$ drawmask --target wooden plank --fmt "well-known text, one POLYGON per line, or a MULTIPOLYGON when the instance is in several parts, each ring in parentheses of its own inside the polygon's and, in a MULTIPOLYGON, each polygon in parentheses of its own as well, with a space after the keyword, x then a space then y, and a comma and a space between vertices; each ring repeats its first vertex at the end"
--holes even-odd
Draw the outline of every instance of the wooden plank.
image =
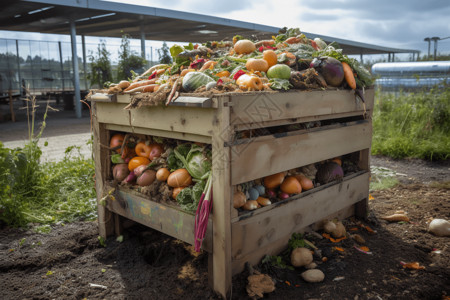
POLYGON ((94 140, 93 143, 93 152, 95 167, 95 178, 97 198, 98 223, 99 231, 99 235, 105 238, 114 233, 114 218, 112 213, 100 203, 100 199, 104 196, 104 183, 107 178, 111 168, 109 156, 109 150, 101 147, 100 144, 109 145, 109 132, 105 129, 105 125, 98 122, 97 116, 98 110, 97 103, 93 102, 92 107, 93 133, 94 140))
POLYGON ((128 132, 132 132, 137 134, 141 134, 168 138, 175 139, 211 144, 212 138, 209 136, 205 136, 197 135, 186 133, 173 132, 169 131, 159 130, 148 128, 138 127, 134 127, 122 125, 110 124, 106 124, 106 129, 114 131, 128 132))
POLYGON ((191 97, 181 96, 176 99, 169 104, 172 106, 176 106, 195 107, 210 108, 212 107, 212 103, 211 98, 207 97, 191 97))
POLYGON ((231 123, 235 125, 296 118, 338 114, 352 112, 363 112, 366 110, 372 110, 374 90, 368 88, 365 92, 366 105, 365 108, 361 100, 355 98, 354 91, 348 90, 331 90, 323 91, 319 90, 311 91, 298 91, 294 90, 283 93, 263 93, 248 95, 236 95, 232 97, 233 108, 231 118, 231 123))
POLYGON ((326 217, 357 202, 366 197, 369 183, 369 173, 367 172, 355 177, 338 183, 302 198, 291 201, 278 206, 277 207, 262 214, 257 215, 232 224, 232 246, 233 274, 242 270, 246 261, 257 264, 265 254, 270 254, 280 249, 282 243, 286 243, 292 233, 298 232, 307 226, 321 220, 326 217))
POLYGON ((213 289, 220 294, 223 298, 227 299, 231 289, 232 278, 231 261, 231 217, 232 198, 230 180, 230 147, 224 147, 224 143, 231 139, 232 129, 229 125, 230 108, 224 106, 223 103, 219 103, 216 119, 212 124, 213 130, 212 154, 213 166, 212 170, 213 178, 213 237, 212 277, 213 289))
MULTIPOLYGON (((179 209, 174 208, 164 204, 155 202, 148 199, 125 190, 120 189, 114 193, 115 200, 107 200, 106 208, 124 217, 147 226, 173 237, 193 245, 194 243, 194 220, 195 216, 179 209)), ((212 222, 210 218, 208 225, 207 233, 204 241, 203 248, 207 251, 211 251, 212 247, 212 222)))
POLYGON ((248 143, 231 146, 231 167, 232 177, 231 181, 232 185, 238 184, 290 169, 303 166, 327 159, 357 151, 370 147, 372 129, 370 121, 360 121, 354 125, 338 127, 333 129, 308 132, 301 132, 301 134, 269 139, 268 137, 262 137, 249 140, 248 143))
POLYGON ((102 123, 128 126, 133 127, 150 128, 156 130, 184 133, 205 136, 212 136, 212 128, 210 124, 212 124, 216 109, 211 108, 181 107, 169 106, 171 107, 159 106, 151 107, 145 106, 138 109, 124 110, 124 103, 97 103, 98 107, 98 120, 102 123))

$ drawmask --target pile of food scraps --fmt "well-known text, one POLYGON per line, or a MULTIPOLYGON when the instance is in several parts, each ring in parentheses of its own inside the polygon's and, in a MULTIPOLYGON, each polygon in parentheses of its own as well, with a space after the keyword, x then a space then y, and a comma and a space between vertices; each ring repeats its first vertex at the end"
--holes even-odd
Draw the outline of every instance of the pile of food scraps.
POLYGON ((191 43, 185 46, 175 45, 170 48, 173 64, 158 64, 132 79, 122 81, 109 87, 108 93, 112 94, 121 93, 133 95, 129 108, 137 107, 143 105, 158 105, 164 103, 168 105, 183 93, 212 93, 262 91, 301 89, 315 89, 340 88, 358 90, 371 85, 373 81, 370 73, 355 60, 346 56, 335 42, 327 44, 319 38, 309 39, 296 28, 288 29, 284 28, 270 40, 262 40, 258 41, 247 39, 241 36, 235 36, 232 41, 208 42, 201 45, 191 43))
MULTIPOLYGON (((135 190, 150 197, 152 201, 168 203, 172 205, 176 205, 189 212, 195 212, 198 207, 202 194, 206 194, 208 187, 207 182, 212 170, 212 150, 210 144, 196 143, 185 141, 138 134, 116 132, 111 137, 109 146, 112 165, 112 185, 135 190)), ((358 170, 352 154, 334 158, 267 176, 237 185, 234 192, 233 205, 240 214, 279 202, 333 181, 340 180, 345 176, 358 170)))

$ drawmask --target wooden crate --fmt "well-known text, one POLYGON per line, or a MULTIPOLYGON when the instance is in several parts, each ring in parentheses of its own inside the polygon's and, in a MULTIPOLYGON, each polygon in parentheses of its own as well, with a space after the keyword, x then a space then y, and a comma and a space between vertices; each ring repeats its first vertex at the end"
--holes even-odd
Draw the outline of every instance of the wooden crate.
MULTIPOLYGON (((343 90, 321 91, 295 91, 271 93, 263 92, 217 95, 211 98, 180 97, 168 107, 143 107, 126 111, 124 107, 131 101, 128 95, 108 96, 95 93, 91 98, 93 104, 94 138, 97 194, 99 201, 113 188, 107 184, 111 177, 109 151, 100 145, 108 145, 111 132, 122 131, 212 144, 214 203, 203 248, 210 253, 210 282, 213 289, 224 297, 231 291, 231 276, 242 271, 246 262, 257 264, 263 256, 277 254, 285 248, 292 233, 301 231, 313 224, 329 216, 347 217, 351 215, 365 217, 369 187, 369 155, 372 133, 371 113, 373 108, 374 90, 365 90, 365 103, 355 96, 353 91, 343 90), (360 171, 345 177, 342 181, 327 184, 280 202, 250 212, 240 213, 232 207, 232 196, 235 185, 276 173, 350 153, 357 158, 360 171), (341 122, 328 122, 326 126, 247 138, 237 140, 237 132, 251 129, 256 131, 269 127, 328 120, 345 120, 341 122)), ((102 237, 120 232, 123 217, 138 222, 191 244, 194 242, 194 216, 176 207, 153 201, 149 197, 124 189, 114 192, 116 197, 105 205, 98 204, 99 230, 102 237)))

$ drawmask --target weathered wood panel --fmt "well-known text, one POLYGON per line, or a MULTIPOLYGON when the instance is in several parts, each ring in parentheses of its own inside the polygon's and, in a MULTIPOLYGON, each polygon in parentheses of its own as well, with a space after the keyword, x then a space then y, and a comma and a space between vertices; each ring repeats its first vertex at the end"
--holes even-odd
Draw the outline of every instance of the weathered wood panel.
POLYGON ((149 107, 142 107, 138 109, 124 110, 125 105, 121 103, 97 103, 98 109, 97 116, 99 122, 103 123, 128 126, 133 127, 151 128, 152 129, 173 132, 186 133, 204 136, 211 136, 213 119, 215 112, 215 108, 179 107, 174 106, 168 107, 163 106, 149 107))
POLYGON ((224 146, 224 141, 228 141, 231 137, 232 129, 229 124, 230 109, 222 104, 217 108, 217 118, 212 124, 214 131, 212 145, 212 159, 213 165, 212 169, 213 189, 213 235, 212 280, 210 277, 210 282, 212 281, 214 290, 227 299, 231 289, 232 280, 231 259, 231 218, 232 198, 230 178, 230 148, 224 146))
POLYGON ((334 128, 328 130, 310 131, 299 132, 299 134, 278 138, 261 137, 249 140, 247 143, 231 146, 231 154, 232 158, 231 165, 232 178, 231 181, 232 185, 238 184, 283 171, 317 162, 364 149, 370 147, 372 128, 370 121, 362 121, 353 125, 334 128))
POLYGON ((365 110, 372 110, 373 106, 373 89, 367 89, 365 93, 366 102, 365 106, 359 98, 355 99, 354 91, 347 90, 307 91, 291 91, 283 93, 258 93, 250 95, 238 94, 232 97, 232 112, 230 122, 234 125, 250 123, 256 123, 294 118, 295 119, 316 116, 339 114, 351 112, 358 112, 362 115, 365 110))
POLYGON ((294 200, 278 205, 264 213, 253 216, 232 224, 232 248, 233 274, 242 270, 246 261, 255 264, 266 254, 272 254, 279 250, 281 246, 278 241, 286 242, 292 233, 300 231, 305 227, 322 219, 338 211, 354 204, 359 201, 368 197, 369 177, 369 173, 367 172, 353 178, 342 181, 320 190, 305 197, 294 200))
POLYGON ((97 103, 93 103, 92 108, 93 130, 94 141, 93 144, 93 151, 95 167, 97 203, 99 235, 105 238, 108 236, 113 234, 115 229, 114 224, 114 215, 106 208, 98 203, 103 196, 104 188, 104 183, 107 178, 111 168, 111 163, 109 157, 109 151, 100 145, 109 145, 110 134, 105 128, 104 124, 99 123, 97 118, 98 110, 97 103))
MULTIPOLYGON (((176 208, 152 201, 129 191, 119 189, 114 194, 114 200, 108 198, 106 207, 113 212, 129 219, 137 222, 193 245, 194 243, 194 215, 188 213, 176 208)), ((207 251, 212 251, 212 222, 210 218, 208 226, 206 237, 203 244, 203 248, 207 251)))

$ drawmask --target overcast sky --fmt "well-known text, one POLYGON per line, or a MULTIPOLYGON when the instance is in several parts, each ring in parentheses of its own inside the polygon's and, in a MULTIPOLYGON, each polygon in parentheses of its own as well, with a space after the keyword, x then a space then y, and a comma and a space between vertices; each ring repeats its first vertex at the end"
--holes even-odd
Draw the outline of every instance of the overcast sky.
MULTIPOLYGON (((238 0, 215 1, 195 0, 109 0, 111 1, 171 9, 233 19, 278 27, 299 27, 302 31, 390 47, 421 50, 424 55, 428 50, 428 45, 423 38, 436 36, 441 38, 450 37, 450 4, 450 0, 306 0, 252 0, 248 1, 238 0)), ((450 53, 450 38, 449 39, 438 42, 438 52, 445 53, 450 53)), ((433 53, 433 43, 431 49, 433 53)))
MULTIPOLYGON (((297 27, 306 32, 394 48, 421 50, 421 56, 428 53, 428 45, 423 38, 436 36, 441 38, 450 37, 450 0, 257 0, 244 1, 240 0, 210 1, 204 0, 106 0, 117 2, 162 8, 226 18, 276 27, 297 27)), ((70 36, 47 35, 19 32, 10 32, 0 31, 0 38, 52 41, 60 41, 70 42, 70 36)), ((450 38, 438 42, 438 53, 445 54, 450 54, 450 38)), ((89 49, 96 49, 98 38, 86 37, 89 49)), ((156 49, 162 44, 147 41, 147 47, 152 47, 153 57, 157 59, 156 49)), ((109 47, 118 47, 121 39, 107 39, 109 47)), ((140 52, 139 40, 134 40, 131 45, 140 52)), ((408 59, 409 54, 405 54, 401 59, 408 59)), ((430 49, 433 55, 433 42, 430 49)), ((0 44, 1 52, 5 46, 0 44)), ((80 43, 82 38, 78 37, 80 43)))

